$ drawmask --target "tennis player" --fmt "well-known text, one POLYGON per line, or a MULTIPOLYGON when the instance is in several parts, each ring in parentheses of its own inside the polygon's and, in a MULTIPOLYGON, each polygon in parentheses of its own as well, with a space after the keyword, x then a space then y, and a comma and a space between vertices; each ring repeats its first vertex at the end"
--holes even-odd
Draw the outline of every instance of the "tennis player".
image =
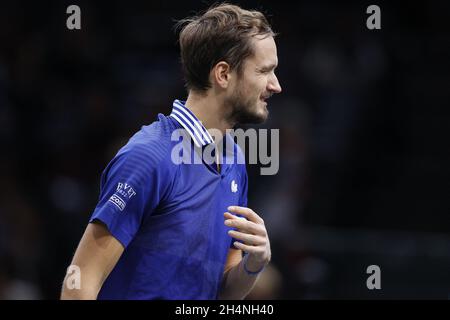
POLYGON ((229 153, 218 150, 215 155, 219 160, 208 163, 204 160, 199 164, 175 163, 172 150, 180 141, 173 141, 172 135, 176 130, 185 132, 191 147, 197 152, 219 144, 219 138, 214 140, 210 132, 215 129, 222 133, 221 141, 233 145, 236 152, 242 152, 225 131, 240 123, 261 123, 268 117, 267 100, 272 94, 282 92, 275 72, 278 62, 274 34, 264 15, 257 11, 249 11, 231 4, 218 4, 199 15, 178 22, 181 58, 188 94, 187 101, 174 100, 171 113, 167 116, 159 114, 156 121, 137 132, 118 152, 105 169, 101 177, 101 190, 99 200, 71 262, 80 269, 80 286, 76 288, 67 284, 69 276, 65 277, 61 299, 243 299, 250 291, 261 272, 271 259, 270 241, 262 218, 247 206, 247 175, 245 165, 226 160, 229 153))

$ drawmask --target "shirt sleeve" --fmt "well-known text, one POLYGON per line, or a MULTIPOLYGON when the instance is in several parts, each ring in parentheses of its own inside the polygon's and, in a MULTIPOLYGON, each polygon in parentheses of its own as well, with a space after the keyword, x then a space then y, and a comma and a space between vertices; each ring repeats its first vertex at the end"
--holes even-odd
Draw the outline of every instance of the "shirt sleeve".
POLYGON ((162 188, 162 176, 160 166, 155 156, 155 153, 142 146, 134 146, 118 154, 108 165, 104 171, 101 178, 101 187, 99 201, 91 217, 89 223, 98 220, 104 223, 107 227, 110 233, 126 248, 137 232, 146 214, 151 214, 157 206, 161 200, 162 188))

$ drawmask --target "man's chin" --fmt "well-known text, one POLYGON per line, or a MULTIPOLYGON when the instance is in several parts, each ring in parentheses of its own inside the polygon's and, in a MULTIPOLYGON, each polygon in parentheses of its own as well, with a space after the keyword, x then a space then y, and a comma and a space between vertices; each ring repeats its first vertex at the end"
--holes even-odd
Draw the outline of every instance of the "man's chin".
POLYGON ((267 103, 264 101, 257 101, 260 103, 257 103, 252 106, 248 105, 245 107, 236 108, 233 117, 234 121, 240 124, 260 124, 266 121, 269 115, 269 112, 267 107, 267 103))
POLYGON ((267 119, 269 114, 268 109, 264 107, 265 110, 261 112, 255 113, 240 114, 242 116, 238 119, 238 123, 243 124, 259 124, 264 123, 267 119))
POLYGON ((259 124, 265 122, 267 119, 269 115, 269 111, 267 107, 267 103, 265 101, 262 108, 261 108, 257 114, 255 114, 255 118, 259 119, 255 123, 255 124, 259 124))
POLYGON ((266 106, 264 108, 264 112, 260 114, 258 118, 259 118, 259 122, 256 123, 260 123, 258 124, 263 123, 267 120, 267 119, 269 115, 269 112, 266 106))

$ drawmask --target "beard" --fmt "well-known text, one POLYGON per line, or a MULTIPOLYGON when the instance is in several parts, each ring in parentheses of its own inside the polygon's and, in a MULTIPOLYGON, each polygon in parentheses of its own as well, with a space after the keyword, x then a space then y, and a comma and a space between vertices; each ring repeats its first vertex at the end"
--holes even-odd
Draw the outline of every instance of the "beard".
POLYGON ((232 123, 247 124, 260 124, 266 121, 268 117, 268 111, 266 107, 267 106, 259 105, 262 101, 258 98, 248 98, 242 91, 238 89, 235 95, 229 98, 228 104, 231 110, 230 119, 232 123))

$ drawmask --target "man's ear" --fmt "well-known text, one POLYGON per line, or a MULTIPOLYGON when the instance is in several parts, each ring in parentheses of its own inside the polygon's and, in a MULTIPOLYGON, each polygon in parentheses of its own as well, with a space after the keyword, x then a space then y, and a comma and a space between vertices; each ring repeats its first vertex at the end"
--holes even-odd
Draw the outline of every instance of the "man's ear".
POLYGON ((230 66, 227 62, 223 61, 219 61, 213 68, 211 72, 213 79, 214 82, 220 87, 224 89, 226 89, 229 85, 231 74, 231 70, 230 66))

